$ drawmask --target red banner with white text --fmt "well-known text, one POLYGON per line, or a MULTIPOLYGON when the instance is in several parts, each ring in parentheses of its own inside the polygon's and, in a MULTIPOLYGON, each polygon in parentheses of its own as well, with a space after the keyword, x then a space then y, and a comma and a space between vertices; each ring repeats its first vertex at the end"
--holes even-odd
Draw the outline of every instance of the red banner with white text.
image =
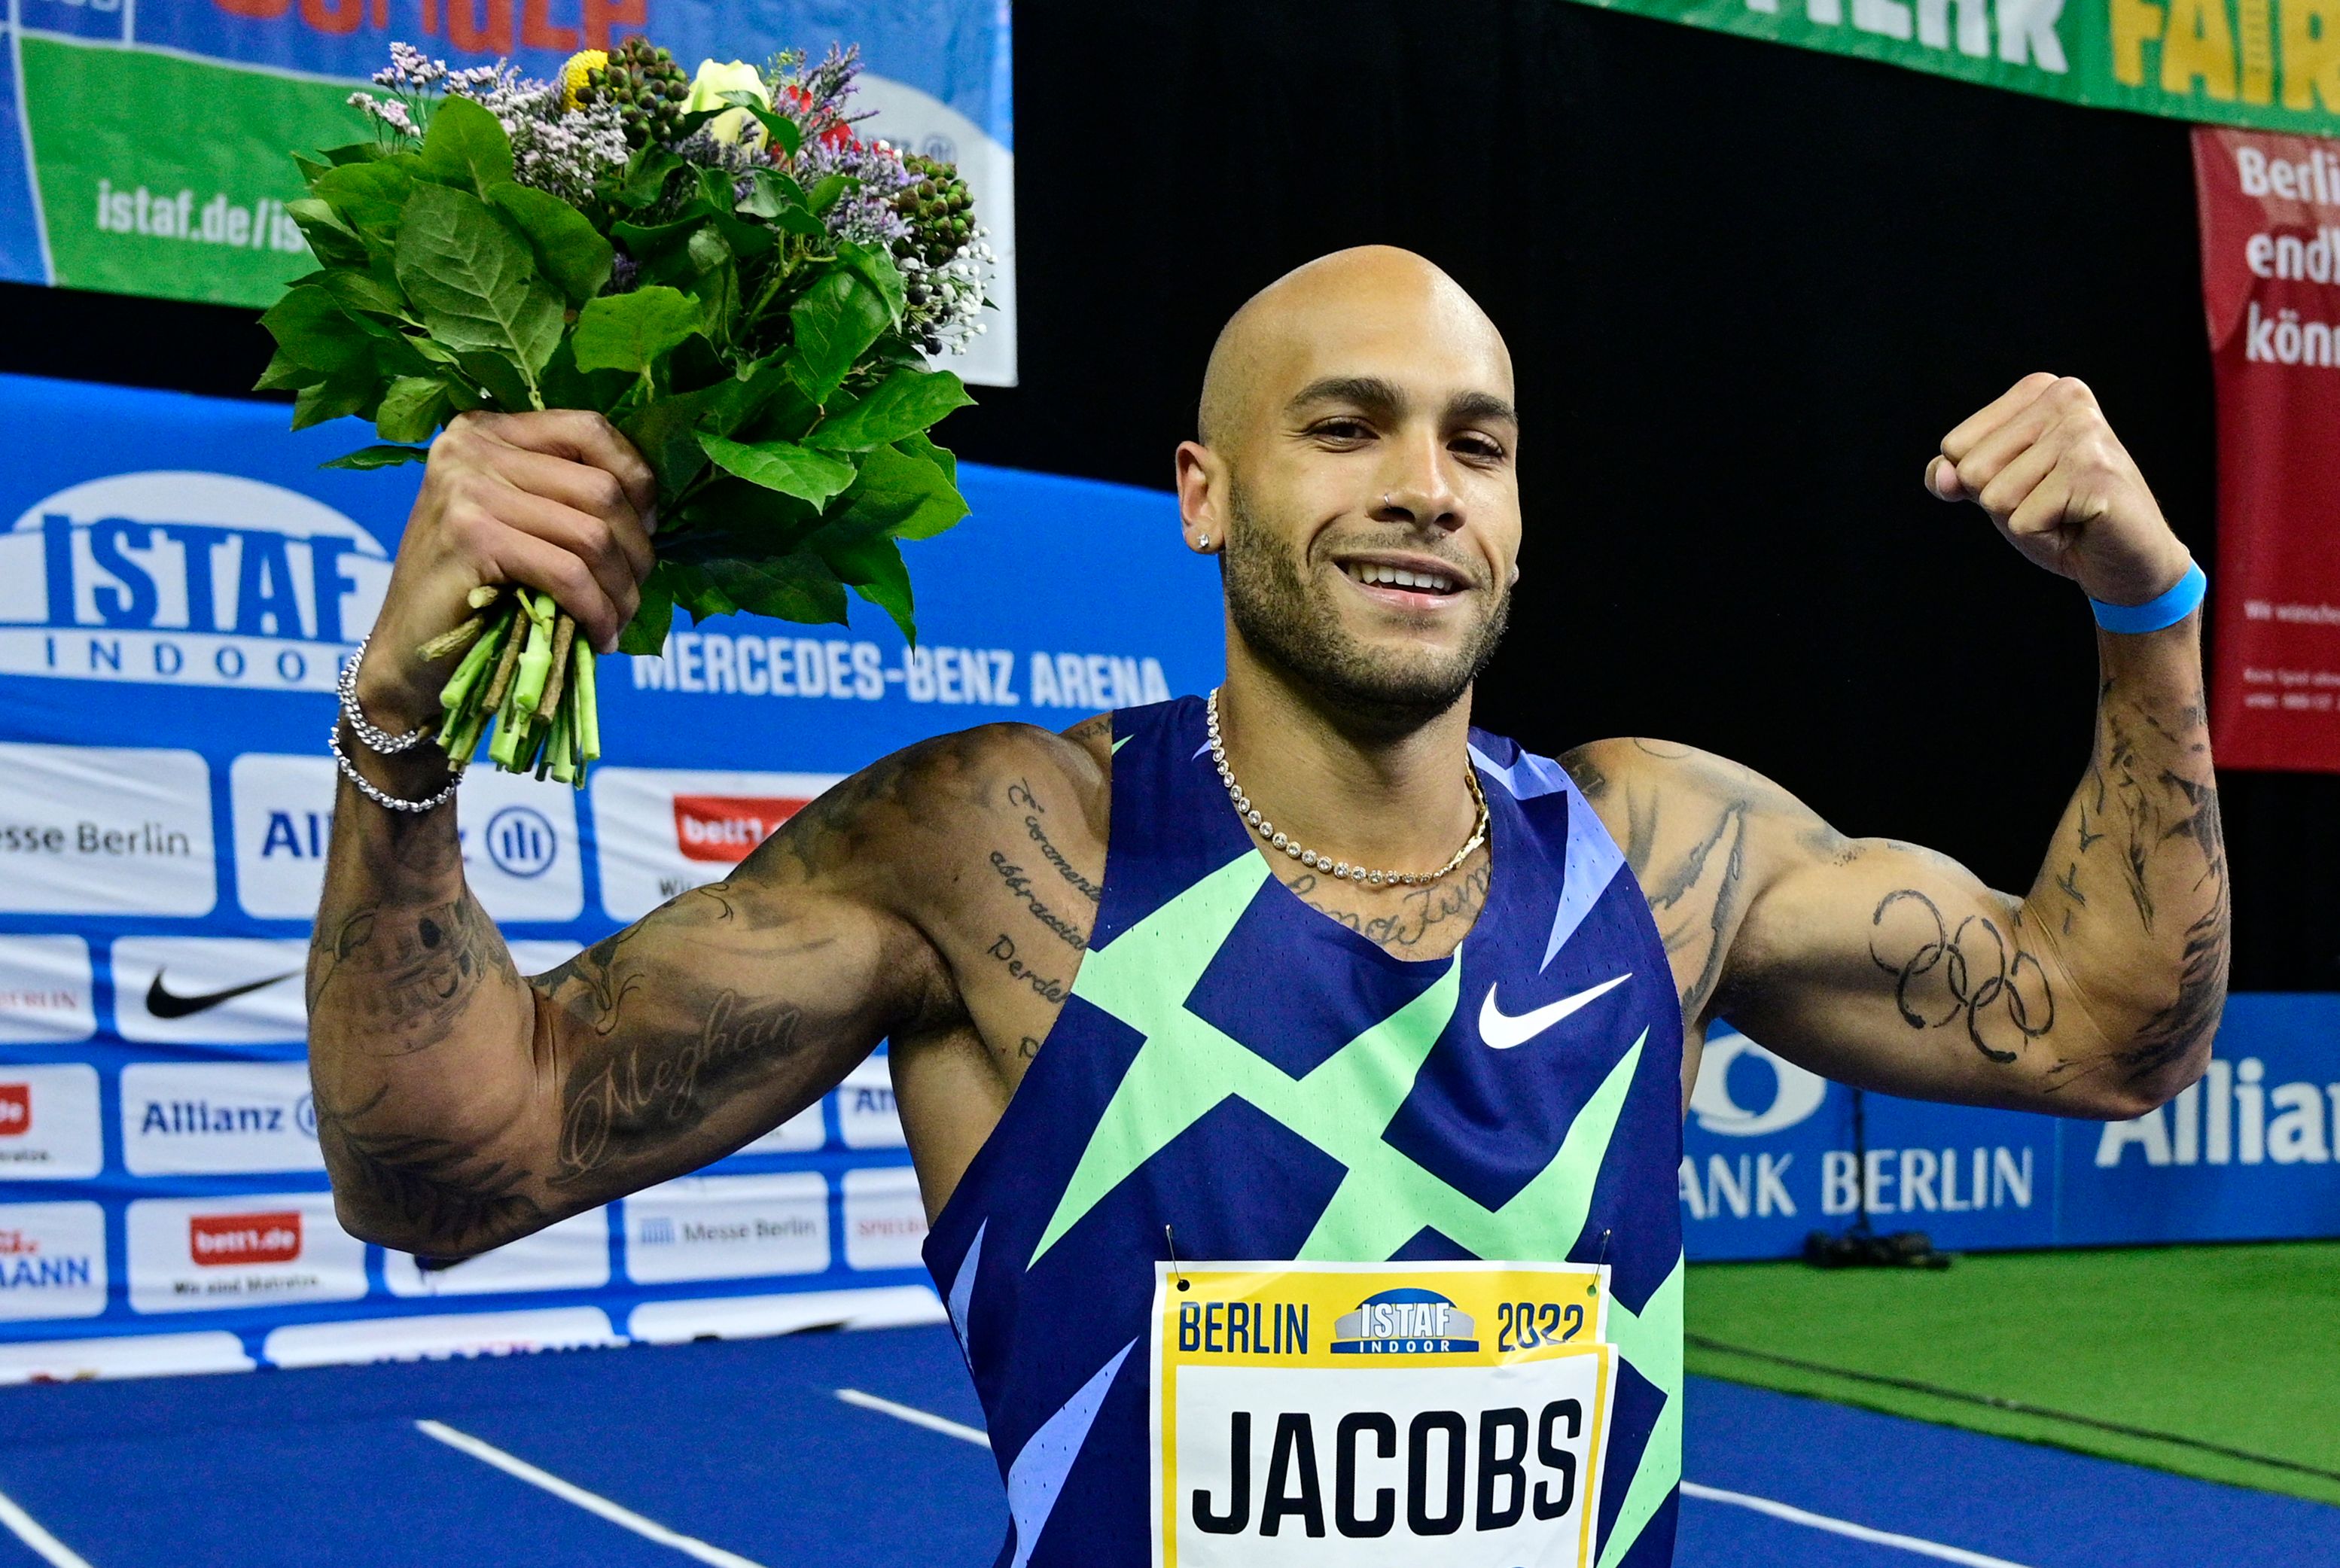
POLYGON ((2340 141, 2197 126, 2194 134, 2206 317, 2214 359, 2219 464, 2215 642, 2210 702, 2216 761, 2227 768, 2340 772, 2340 141))

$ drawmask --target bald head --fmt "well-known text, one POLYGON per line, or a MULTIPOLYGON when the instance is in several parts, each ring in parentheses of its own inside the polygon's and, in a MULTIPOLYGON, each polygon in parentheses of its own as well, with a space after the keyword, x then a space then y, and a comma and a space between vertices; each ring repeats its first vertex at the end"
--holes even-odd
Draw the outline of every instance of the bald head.
POLYGON ((1420 255, 1394 247, 1372 244, 1329 253, 1284 274, 1246 302, 1221 330, 1207 365, 1198 414, 1198 437, 1205 445, 1232 459, 1251 436, 1272 423, 1284 404, 1321 375, 1343 373, 1344 355, 1366 348, 1403 348, 1409 339, 1427 352, 1479 359, 1490 391, 1509 400, 1513 383, 1508 351, 1490 318, 1452 278, 1420 255))

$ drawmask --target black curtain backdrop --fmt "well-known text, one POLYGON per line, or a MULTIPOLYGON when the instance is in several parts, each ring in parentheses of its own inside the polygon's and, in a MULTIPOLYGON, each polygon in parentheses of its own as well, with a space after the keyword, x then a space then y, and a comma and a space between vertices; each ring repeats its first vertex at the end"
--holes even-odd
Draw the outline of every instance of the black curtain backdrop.
MULTIPOLYGON (((1914 839, 1958 856, 1999 888, 2028 887, 2090 743, 2093 630, 2077 589, 2025 565, 1977 512, 1932 501, 1919 477, 1942 432, 2027 372, 2043 368, 2089 381, 2187 542, 2214 562, 2212 413, 2186 127, 2071 107, 1542 0, 1370 0, 1277 6, 1177 0, 1140 7, 1030 0, 1016 9, 1022 380, 944 427, 949 443, 977 460, 1165 488, 1216 326, 1252 291, 1315 253, 1371 240, 1416 248, 1472 289, 1508 335, 1519 368, 1528 538, 1512 634, 1480 693, 1479 720, 1546 751, 1617 732, 1668 737, 1736 757, 1790 787, 1847 832, 1914 839)), ((2227 773, 2239 988, 2340 989, 2340 778, 2227 773)), ((0 369, 233 394, 250 385, 268 354, 250 313, 11 287, 0 369)), ((1064 583, 1001 541, 1002 592, 1145 592, 1142 582, 1064 583)))

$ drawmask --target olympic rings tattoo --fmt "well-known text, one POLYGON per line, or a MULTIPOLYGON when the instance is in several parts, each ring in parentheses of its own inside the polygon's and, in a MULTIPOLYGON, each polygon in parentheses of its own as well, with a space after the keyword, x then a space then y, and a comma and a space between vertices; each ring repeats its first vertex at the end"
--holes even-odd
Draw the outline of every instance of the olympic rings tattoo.
POLYGON ((1943 1027, 1963 1019, 1969 1040, 1985 1057, 2002 1065, 2016 1061, 2018 1052, 1994 1048, 1981 1032, 1986 1011, 1998 1010, 2025 1039, 2037 1039, 2052 1029, 2056 1006, 2044 968, 2034 955, 2018 947, 2010 958, 2007 939, 1993 922, 1980 915, 1968 915, 1950 931, 1938 907, 1921 891, 1907 888, 1889 893, 1873 913, 1872 927, 1880 926, 1889 909, 1907 899, 1922 908, 1931 918, 1934 935, 1908 958, 1895 962, 1879 952, 1872 936, 1871 957, 1880 969, 1895 977, 1895 1003, 1903 1019, 1913 1028, 1943 1027), (1931 1018, 1911 1003, 1910 993, 1917 981, 1938 969, 1951 1001, 1942 1017, 1931 1018), (2027 967, 2036 979, 2042 1016, 2034 1023, 2034 1002, 2023 990, 2027 967), (1980 942, 1968 943, 1969 928, 1978 927, 1989 939, 1990 953, 1979 952, 1980 942))

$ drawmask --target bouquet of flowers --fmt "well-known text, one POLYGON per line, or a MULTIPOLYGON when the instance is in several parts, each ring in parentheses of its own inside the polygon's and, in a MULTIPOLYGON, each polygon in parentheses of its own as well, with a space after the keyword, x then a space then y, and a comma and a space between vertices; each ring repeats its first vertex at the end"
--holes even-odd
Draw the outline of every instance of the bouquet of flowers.
MULTIPOLYGON (((354 104, 374 124, 375 138, 300 160, 311 194, 288 205, 320 263, 262 318, 280 345, 258 387, 297 390, 293 428, 349 414, 370 418, 383 441, 328 465, 367 470, 424 459, 432 433, 461 411, 580 408, 602 412, 639 447, 659 476, 658 559, 621 649, 659 652, 678 602, 697 618, 742 610, 804 622, 844 622, 848 587, 915 635, 911 586, 897 544, 942 532, 966 514, 952 457, 927 432, 968 398, 957 376, 927 368, 927 358, 977 334, 987 249, 956 169, 860 136, 848 109, 858 51, 777 56, 768 66, 703 62, 695 76, 640 38, 572 57, 555 84, 526 80, 507 65, 455 71, 402 44, 354 104)), ((495 763, 580 785, 600 749, 590 650, 545 594, 483 587, 462 624, 418 651, 428 660, 464 655, 445 687, 439 741, 461 769, 490 729, 495 763)))

